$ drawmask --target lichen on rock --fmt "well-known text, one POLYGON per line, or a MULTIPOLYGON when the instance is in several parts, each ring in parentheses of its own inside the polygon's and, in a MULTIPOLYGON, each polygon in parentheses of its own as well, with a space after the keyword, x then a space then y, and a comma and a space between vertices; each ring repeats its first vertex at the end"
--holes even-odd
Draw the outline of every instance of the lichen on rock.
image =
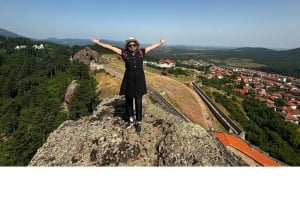
POLYGON ((127 130, 124 129, 125 121, 125 101, 123 96, 115 96, 115 97, 103 100, 98 106, 94 114, 76 121, 66 121, 62 125, 49 135, 48 139, 31 160, 28 166, 241 166, 246 164, 241 159, 226 150, 223 145, 199 125, 192 123, 188 123, 176 116, 167 112, 157 105, 152 103, 146 95, 144 99, 143 112, 142 132, 140 135, 136 134, 134 128, 127 130))

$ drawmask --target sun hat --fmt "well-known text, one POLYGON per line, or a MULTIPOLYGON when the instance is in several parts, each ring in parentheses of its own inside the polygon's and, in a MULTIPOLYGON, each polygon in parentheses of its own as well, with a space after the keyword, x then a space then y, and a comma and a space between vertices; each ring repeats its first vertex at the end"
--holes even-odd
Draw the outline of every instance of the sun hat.
POLYGON ((125 41, 124 48, 127 49, 128 44, 131 42, 135 42, 137 45, 138 48, 140 45, 141 44, 137 41, 139 40, 137 40, 132 37, 131 37, 129 38, 125 41))

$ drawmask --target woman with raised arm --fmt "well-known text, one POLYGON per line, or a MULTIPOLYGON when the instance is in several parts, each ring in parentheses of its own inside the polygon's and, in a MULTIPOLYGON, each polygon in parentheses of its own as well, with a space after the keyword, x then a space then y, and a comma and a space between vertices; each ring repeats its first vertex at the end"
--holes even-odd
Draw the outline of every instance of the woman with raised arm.
POLYGON ((122 56, 123 60, 125 63, 125 71, 124 75, 120 89, 120 95, 125 95, 125 104, 126 114, 128 118, 128 121, 125 128, 128 129, 135 125, 136 133, 141 134, 142 108, 142 99, 143 95, 147 93, 146 83, 144 71, 143 66, 143 61, 144 55, 157 48, 164 44, 167 40, 162 39, 157 43, 151 45, 145 48, 140 48, 140 43, 135 38, 130 38, 125 41, 124 48, 119 48, 102 42, 98 39, 92 37, 91 41, 96 44, 104 48, 108 49, 121 56, 122 56), (136 111, 134 116, 134 111, 133 106, 135 100, 135 107, 136 111))

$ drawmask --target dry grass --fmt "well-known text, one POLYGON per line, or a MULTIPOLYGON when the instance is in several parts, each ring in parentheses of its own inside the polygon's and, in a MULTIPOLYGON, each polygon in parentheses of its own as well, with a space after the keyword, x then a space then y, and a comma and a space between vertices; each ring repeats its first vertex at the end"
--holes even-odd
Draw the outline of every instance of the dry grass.
POLYGON ((110 75, 106 73, 100 72, 102 73, 97 73, 95 76, 96 81, 97 79, 98 84, 97 88, 99 92, 100 90, 99 99, 101 100, 105 98, 109 98, 114 96, 115 95, 119 94, 119 92, 121 81, 120 79, 114 76, 110 75))
POLYGON ((223 130, 223 129, 213 115, 206 106, 205 104, 195 91, 185 84, 181 82, 175 80, 168 77, 157 75, 149 75, 147 74, 146 78, 148 83, 150 83, 153 88, 160 92, 164 92, 165 96, 168 100, 170 102, 174 105, 192 121, 195 123, 199 124, 206 129, 208 129, 212 127, 218 130, 223 130))
POLYGON ((124 63, 122 59, 119 59, 117 55, 115 54, 102 54, 101 56, 108 61, 110 65, 118 69, 124 70, 124 63))
POLYGON ((244 68, 244 67, 249 68, 253 68, 265 66, 264 64, 255 63, 253 59, 249 59, 233 58, 229 58, 224 60, 220 59, 218 59, 208 60, 215 63, 219 63, 223 62, 227 65, 244 68))

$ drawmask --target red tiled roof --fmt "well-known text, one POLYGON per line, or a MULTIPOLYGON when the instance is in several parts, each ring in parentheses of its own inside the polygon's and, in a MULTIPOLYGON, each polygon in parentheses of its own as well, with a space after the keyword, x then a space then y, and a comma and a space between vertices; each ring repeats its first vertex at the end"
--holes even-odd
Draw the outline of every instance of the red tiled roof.
POLYGON ((159 60, 159 63, 166 63, 171 64, 171 63, 175 64, 176 62, 174 60, 168 59, 163 59, 159 60))
POLYGON ((298 118, 293 115, 289 113, 285 116, 286 121, 287 120, 294 121, 299 121, 298 118))

